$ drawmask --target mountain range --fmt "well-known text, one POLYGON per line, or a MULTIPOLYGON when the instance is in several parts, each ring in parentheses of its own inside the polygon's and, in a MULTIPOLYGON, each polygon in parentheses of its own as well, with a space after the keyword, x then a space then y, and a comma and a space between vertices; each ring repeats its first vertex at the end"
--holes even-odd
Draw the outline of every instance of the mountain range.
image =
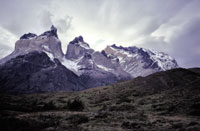
POLYGON ((128 47, 116 46, 115 44, 108 46, 100 52, 93 49, 84 40, 82 36, 75 37, 68 45, 66 53, 64 54, 61 47, 61 42, 58 36, 56 27, 52 26, 50 30, 38 35, 31 33, 24 34, 15 44, 15 49, 11 54, 0 60, 0 92, 4 92, 17 94, 26 93, 32 93, 56 91, 73 91, 82 90, 99 86, 102 86, 118 82, 132 79, 140 76, 144 77, 153 73, 173 69, 179 67, 175 59, 174 59, 167 54, 162 52, 153 51, 148 49, 140 48, 134 46, 128 47))
POLYGON ((82 36, 75 37, 68 45, 66 53, 63 53, 57 30, 53 25, 50 30, 38 35, 31 33, 24 34, 15 44, 15 49, 11 54, 0 60, 0 130, 5 131, 66 131, 66 130, 73 131, 124 131, 185 131, 196 131, 200 130, 200 68, 183 69, 179 67, 175 59, 164 53, 136 47, 135 46, 129 47, 118 46, 114 44, 106 47, 102 52, 93 50, 84 40, 82 36))

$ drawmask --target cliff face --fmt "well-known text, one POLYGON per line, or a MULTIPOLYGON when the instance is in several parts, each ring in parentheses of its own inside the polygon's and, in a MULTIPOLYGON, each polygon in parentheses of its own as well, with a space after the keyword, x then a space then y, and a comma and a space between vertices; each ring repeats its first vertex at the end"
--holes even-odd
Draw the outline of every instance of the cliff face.
POLYGON ((61 60, 64 55, 61 48, 61 43, 59 39, 58 38, 57 34, 57 30, 53 25, 50 30, 45 32, 42 34, 38 36, 35 34, 31 33, 25 34, 22 36, 20 38, 15 44, 15 49, 11 54, 4 58, 0 60, 0 64, 2 64, 6 62, 12 58, 14 58, 20 55, 28 54, 29 53, 33 51, 43 52, 47 53, 50 58, 56 58, 60 60, 61 60))

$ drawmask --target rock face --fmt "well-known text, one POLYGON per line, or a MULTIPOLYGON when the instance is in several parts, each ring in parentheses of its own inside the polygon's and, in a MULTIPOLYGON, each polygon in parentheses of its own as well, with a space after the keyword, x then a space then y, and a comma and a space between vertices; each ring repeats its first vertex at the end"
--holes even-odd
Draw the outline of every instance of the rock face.
POLYGON ((16 94, 27 93, 36 93, 54 91, 58 91, 65 90, 63 91, 82 90, 86 88, 88 88, 83 83, 79 77, 71 71, 69 70, 60 63, 58 59, 54 59, 53 61, 48 57, 46 53, 42 52, 35 51, 24 55, 18 56, 17 57, 10 60, 4 64, 0 66, 0 92, 12 93, 16 94))
POLYGON ((178 66, 177 62, 173 58, 166 54, 162 52, 158 52, 149 50, 143 48, 131 47, 125 47, 119 46, 119 47, 114 44, 115 45, 109 46, 107 46, 104 50, 104 52, 107 56, 108 57, 114 61, 115 61, 119 62, 124 71, 130 73, 133 78, 139 76, 146 76, 155 72, 169 70, 175 68, 179 67, 178 66))
POLYGON ((64 55, 61 48, 61 43, 59 39, 58 38, 57 34, 57 30, 53 25, 50 30, 51 31, 47 31, 42 34, 38 36, 37 35, 32 33, 25 34, 19 38, 21 39, 19 40, 15 43, 15 49, 11 54, 4 58, 0 60, 0 64, 2 64, 9 60, 9 59, 14 58, 20 55, 28 54, 29 52, 36 51, 43 52, 47 53, 49 57, 53 59, 53 58, 57 58, 57 59, 61 60, 64 55))
MULTIPOLYGON (((67 59, 74 63, 76 69, 71 69, 75 71, 75 73, 79 75, 89 87, 93 87, 106 85, 110 83, 114 83, 123 80, 127 80, 131 78, 129 74, 123 70, 117 62, 114 63, 102 53, 94 50, 90 48, 90 46, 85 42, 84 41, 82 36, 79 36, 69 43, 66 54, 66 59, 67 59)), ((66 67, 70 68, 68 64, 66 63, 62 63, 67 66, 66 67)))
POLYGON ((80 37, 77 37, 69 43, 66 54, 66 58, 72 60, 77 59, 81 57, 85 54, 85 52, 91 53, 95 51, 88 46, 90 45, 85 42, 84 41, 82 36, 78 36, 80 37))

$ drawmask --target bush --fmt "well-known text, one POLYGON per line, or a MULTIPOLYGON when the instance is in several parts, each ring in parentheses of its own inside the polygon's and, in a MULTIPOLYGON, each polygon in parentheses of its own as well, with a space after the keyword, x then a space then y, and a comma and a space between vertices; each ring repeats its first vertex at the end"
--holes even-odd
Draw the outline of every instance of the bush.
POLYGON ((50 103, 45 103, 43 109, 46 110, 55 110, 56 108, 56 107, 53 102, 53 101, 48 102, 50 103))
POLYGON ((84 103, 78 98, 75 98, 72 102, 70 99, 67 103, 67 105, 68 106, 64 107, 71 111, 83 111, 84 107, 84 103))

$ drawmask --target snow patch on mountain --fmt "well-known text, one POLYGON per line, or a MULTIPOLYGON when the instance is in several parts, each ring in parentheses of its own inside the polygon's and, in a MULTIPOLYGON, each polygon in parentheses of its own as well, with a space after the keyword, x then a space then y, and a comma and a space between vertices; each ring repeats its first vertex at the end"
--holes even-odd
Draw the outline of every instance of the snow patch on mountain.
POLYGON ((100 65, 96 64, 97 67, 101 69, 106 71, 111 72, 114 70, 109 68, 108 68, 102 65, 100 65))
POLYGON ((177 68, 178 66, 174 59, 170 56, 167 54, 163 52, 153 51, 155 50, 144 49, 144 48, 142 49, 150 54, 150 58, 154 61, 157 62, 158 65, 163 71, 168 70, 173 68, 177 68))
POLYGON ((75 74, 80 75, 79 72, 79 68, 82 66, 78 65, 78 62, 76 61, 69 60, 65 58, 63 58, 61 62, 64 66, 74 72, 75 74))

